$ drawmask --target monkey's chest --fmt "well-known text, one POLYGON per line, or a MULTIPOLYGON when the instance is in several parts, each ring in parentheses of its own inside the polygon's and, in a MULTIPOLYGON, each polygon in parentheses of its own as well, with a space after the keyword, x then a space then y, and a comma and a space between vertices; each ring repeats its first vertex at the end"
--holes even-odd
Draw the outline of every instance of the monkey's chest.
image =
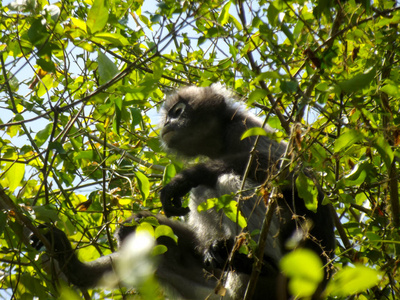
MULTIPOLYGON (((256 194, 254 189, 257 185, 250 183, 245 185, 244 190, 239 196, 237 191, 240 191, 242 183, 240 176, 232 174, 224 174, 219 177, 215 188, 209 188, 205 186, 199 186, 191 191, 189 206, 190 210, 188 221, 191 227, 195 229, 196 235, 206 250, 218 241, 230 239, 236 237, 243 230, 236 221, 238 202, 240 207, 240 212, 247 222, 246 231, 253 234, 256 230, 260 230, 265 216, 266 208, 261 197, 256 194), (226 197, 223 195, 230 195, 226 197)), ((278 261, 282 254, 280 249, 279 240, 274 238, 277 234, 279 230, 279 220, 277 216, 274 216, 268 236, 265 254, 278 261)), ((257 241, 259 236, 256 234, 251 237, 257 241)))

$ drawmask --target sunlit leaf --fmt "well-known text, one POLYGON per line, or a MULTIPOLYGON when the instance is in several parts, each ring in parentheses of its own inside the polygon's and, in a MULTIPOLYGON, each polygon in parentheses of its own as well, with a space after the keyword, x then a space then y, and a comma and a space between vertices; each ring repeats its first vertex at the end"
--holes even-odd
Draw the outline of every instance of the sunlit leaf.
POLYGON ((241 228, 245 228, 247 227, 247 223, 246 219, 242 214, 240 210, 238 210, 238 205, 237 201, 233 200, 229 202, 229 204, 224 206, 223 209, 226 216, 233 222, 238 224, 241 228))
POLYGON ((60 295, 58 299, 63 300, 77 300, 81 299, 81 298, 73 288, 66 285, 63 285, 59 288, 61 288, 60 295))
POLYGON ((223 7, 218 18, 218 20, 219 24, 224 25, 228 22, 229 18, 229 9, 231 5, 231 3, 229 0, 223 7))
POLYGON ((163 177, 163 183, 164 185, 170 182, 172 178, 176 175, 176 169, 174 165, 172 164, 170 164, 165 167, 163 177))
POLYGON ((144 201, 145 200, 146 200, 149 195, 150 191, 150 184, 148 178, 143 173, 139 172, 135 172, 136 178, 138 183, 138 187, 144 201))
POLYGON ((310 250, 302 248, 300 248, 284 256, 280 262, 281 271, 289 278, 289 289, 294 296, 301 297, 308 297, 313 295, 321 281, 323 280, 324 274, 323 266, 321 261, 317 254, 310 250))
POLYGON ((127 46, 129 45, 129 41, 123 36, 119 34, 115 33, 101 32, 95 34, 92 38, 92 40, 98 43, 111 44, 115 46, 127 46))
POLYGON ((7 173, 6 171, 5 176, 8 182, 8 189, 13 193, 20 184, 24 176, 25 172, 25 164, 17 163, 7 163, 6 167, 7 173))
POLYGON ((103 29, 107 23, 109 15, 108 2, 107 0, 94 0, 91 9, 89 10, 87 24, 90 33, 93 34, 103 29))
POLYGON ((315 212, 317 210, 318 206, 318 190, 314 182, 308 177, 303 173, 302 172, 297 176, 296 181, 296 185, 299 196, 303 199, 305 204, 308 209, 315 212))
POLYGON ((77 18, 71 17, 71 20, 74 25, 85 32, 87 31, 87 23, 83 21, 82 20, 77 18))
POLYGON ((348 147, 362 140, 364 136, 358 131, 353 129, 345 132, 337 138, 337 139, 334 146, 334 150, 335 152, 339 152, 348 147))
POLYGON ((178 241, 178 240, 172 229, 169 226, 165 225, 160 225, 156 227, 155 232, 155 237, 156 239, 160 237, 160 236, 164 236, 168 237, 172 239, 176 242, 178 241))
POLYGON ((254 127, 247 130, 246 131, 242 136, 241 139, 242 140, 246 138, 251 136, 255 136, 259 135, 262 136, 266 136, 267 134, 267 133, 264 128, 258 127, 254 127))
POLYGON ((354 266, 349 266, 345 267, 337 272, 329 283, 327 289, 327 294, 329 295, 338 296, 342 297, 349 296, 359 293, 374 286, 378 284, 381 279, 382 274, 377 270, 367 267, 363 265, 356 265, 354 266))

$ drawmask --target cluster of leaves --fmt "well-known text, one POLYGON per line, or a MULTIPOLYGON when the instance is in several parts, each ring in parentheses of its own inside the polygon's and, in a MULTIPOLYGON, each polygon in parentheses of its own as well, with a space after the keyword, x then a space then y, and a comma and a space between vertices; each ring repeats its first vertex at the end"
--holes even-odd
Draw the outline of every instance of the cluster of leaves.
MULTIPOLYGON (((294 140, 296 147, 293 165, 300 160, 315 171, 327 196, 325 200, 334 206, 338 245, 332 267, 336 277, 326 296, 337 299, 396 299, 400 297, 398 265, 400 216, 399 210, 400 74, 399 20, 400 10, 394 1, 343 1, 263 0, 248 2, 230 0, 222 1, 139 1, 103 0, 46 2, 42 0, 21 0, 0 5, 0 186, 0 258, 1 296, 19 299, 45 298, 60 296, 55 279, 43 272, 24 234, 24 226, 32 230, 41 222, 56 222, 81 249, 78 255, 86 261, 115 250, 111 236, 116 224, 137 210, 161 211, 158 190, 183 167, 182 163, 164 153, 158 139, 157 114, 165 93, 176 87, 189 84, 205 86, 219 81, 233 90, 251 107, 255 107, 281 135, 294 140)), ((135 291, 122 289, 114 292, 99 290, 91 291, 85 297, 116 298, 135 291)), ((302 178, 301 186, 313 185, 302 178)))

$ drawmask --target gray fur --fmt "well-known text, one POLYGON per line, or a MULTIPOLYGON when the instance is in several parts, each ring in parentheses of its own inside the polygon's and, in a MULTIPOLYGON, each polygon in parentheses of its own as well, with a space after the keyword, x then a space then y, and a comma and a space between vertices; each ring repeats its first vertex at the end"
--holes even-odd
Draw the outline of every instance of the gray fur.
MULTIPOLYGON (((177 175, 162 189, 160 197, 166 216, 182 216, 188 214, 187 223, 199 242, 198 247, 205 260, 212 259, 215 251, 214 247, 232 241, 239 234, 237 225, 226 217, 222 210, 218 211, 214 208, 199 213, 198 206, 212 198, 218 198, 226 194, 234 194, 237 201, 250 157, 256 139, 253 135, 242 140, 242 136, 249 128, 262 127, 268 135, 260 137, 248 169, 244 190, 251 190, 242 194, 240 209, 247 221, 247 229, 250 233, 261 228, 265 214, 266 208, 262 198, 254 193, 254 188, 271 180, 272 176, 276 174, 287 146, 285 142, 278 143, 270 137, 274 130, 267 125, 263 127, 264 122, 235 102, 231 93, 220 85, 215 84, 208 87, 187 87, 168 97, 162 110, 161 137, 165 148, 180 155, 190 157, 204 156, 210 159, 183 170, 177 175), (190 192, 189 208, 182 207, 181 198, 190 192)), ((319 204, 317 212, 310 212, 304 204, 304 200, 300 198, 294 185, 295 174, 289 173, 284 184, 280 186, 283 197, 279 200, 277 213, 274 215, 264 250, 263 274, 257 283, 255 299, 265 299, 266 295, 275 300, 277 296, 286 299, 286 290, 284 286, 277 287, 280 275, 277 267, 281 258, 285 251, 284 243, 301 227, 301 223, 309 218, 314 226, 309 233, 314 239, 307 239, 308 233, 304 235, 303 245, 320 255, 325 264, 327 257, 333 253, 334 245, 333 224, 328 207, 322 205, 322 197, 318 198, 319 204), (293 212, 305 218, 292 218, 293 212)), ((232 269, 228 266, 223 277, 227 295, 230 299, 242 299, 249 277, 249 272, 240 260, 233 263, 232 269)))

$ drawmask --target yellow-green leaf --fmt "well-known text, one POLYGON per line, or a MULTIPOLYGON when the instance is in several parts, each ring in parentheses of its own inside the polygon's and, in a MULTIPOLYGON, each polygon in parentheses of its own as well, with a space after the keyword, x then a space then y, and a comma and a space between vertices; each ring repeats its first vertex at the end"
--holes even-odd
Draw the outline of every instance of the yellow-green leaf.
POLYGON ((316 212, 318 207, 318 190, 316 186, 312 180, 304 174, 303 173, 299 173, 295 183, 298 191, 299 196, 303 199, 306 206, 309 210, 316 212))
POLYGON ((87 27, 88 27, 89 33, 93 34, 103 29, 107 23, 109 15, 108 4, 107 0, 94 0, 93 4, 88 14, 87 27))
POLYGON ((362 140, 363 136, 359 131, 355 130, 349 130, 339 136, 335 143, 334 148, 334 152, 338 152, 345 148, 350 146, 359 141, 362 140))
POLYGON ((139 172, 135 172, 135 173, 137 180, 139 189, 142 196, 143 200, 146 200, 149 195, 150 191, 150 184, 148 179, 143 173, 139 172))
POLYGON ((326 291, 328 295, 344 297, 356 294, 366 290, 378 284, 381 279, 381 274, 378 270, 372 269, 362 265, 357 265, 353 267, 349 266, 345 267, 337 272, 329 283, 326 291))
POLYGON ((176 242, 177 242, 177 238, 173 231, 169 226, 165 225, 160 225, 156 227, 155 232, 155 237, 156 239, 160 237, 161 236, 165 236, 169 237, 175 241, 176 242))
POLYGON ((298 249, 291 252, 283 257, 280 263, 281 270, 289 279, 289 289, 292 294, 298 297, 308 297, 313 295, 318 286, 323 279, 324 274, 322 262, 318 256, 313 251, 306 249, 298 249))
MULTIPOLYGON (((11 167, 9 167, 5 175, 6 178, 8 182, 8 187, 11 192, 14 192, 15 190, 20 184, 23 178, 25 170, 25 165, 20 163, 11 163, 11 167)), ((6 166, 6 170, 7 168, 10 164, 7 164, 6 166)))
POLYGON ((130 44, 128 40, 123 36, 121 34, 104 32, 99 32, 101 33, 96 33, 92 39, 94 42, 107 44, 111 44, 115 46, 126 46, 130 44))
POLYGON ((228 22, 229 18, 229 10, 231 3, 230 1, 226 3, 222 9, 218 18, 218 20, 219 24, 224 25, 228 22))
POLYGON ((85 32, 87 32, 87 26, 85 22, 83 20, 76 18, 71 17, 71 20, 73 24, 74 25, 85 32))
POLYGON ((262 136, 266 136, 267 134, 267 133, 264 128, 258 127, 254 127, 249 129, 242 135, 241 140, 242 140, 246 138, 251 136, 255 136, 259 135, 262 136))

